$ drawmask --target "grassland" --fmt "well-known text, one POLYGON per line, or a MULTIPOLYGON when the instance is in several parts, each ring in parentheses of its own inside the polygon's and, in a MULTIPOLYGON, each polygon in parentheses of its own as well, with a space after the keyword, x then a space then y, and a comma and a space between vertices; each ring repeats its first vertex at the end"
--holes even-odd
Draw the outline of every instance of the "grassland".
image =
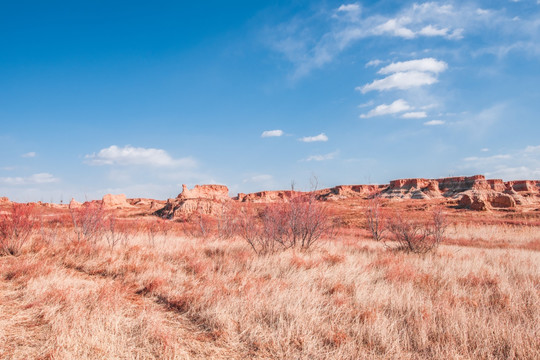
POLYGON ((537 247, 540 227, 523 225, 458 223, 450 227, 444 244, 435 251, 423 255, 392 251, 368 238, 365 230, 343 231, 331 239, 322 240, 307 251, 288 250, 262 256, 256 255, 241 238, 222 239, 186 236, 181 230, 131 234, 112 248, 104 237, 92 243, 74 240, 73 231, 68 227, 37 233, 18 256, 0 256, 0 359, 391 359, 540 359, 540 253, 537 247))

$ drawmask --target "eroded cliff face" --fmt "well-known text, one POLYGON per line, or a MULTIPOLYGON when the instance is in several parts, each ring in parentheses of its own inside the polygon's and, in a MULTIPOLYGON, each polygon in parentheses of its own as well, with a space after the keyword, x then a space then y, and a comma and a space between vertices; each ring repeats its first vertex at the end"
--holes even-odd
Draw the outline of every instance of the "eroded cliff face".
POLYGON ((186 185, 182 185, 182 192, 174 199, 168 199, 164 207, 154 213, 164 218, 174 219, 172 218, 184 218, 194 213, 209 215, 218 215, 224 210, 225 204, 233 200, 229 196, 229 191, 227 187, 223 185, 197 185, 192 189, 188 189, 186 185))
MULTIPOLYGON (((368 199, 378 196, 392 200, 415 199, 446 201, 462 208, 478 210, 517 209, 521 207, 533 208, 540 206, 540 180, 518 180, 505 182, 500 179, 486 179, 482 174, 469 177, 454 177, 434 179, 417 178, 392 180, 388 185, 340 185, 335 187, 317 190, 311 193, 315 199, 322 201, 340 201, 350 199, 368 199)), ((176 198, 166 200, 143 199, 145 198, 127 199, 124 194, 117 195, 107 194, 100 200, 90 201, 108 210, 122 210, 129 214, 154 214, 167 218, 185 217, 195 213, 219 216, 227 206, 234 204, 287 202, 296 196, 304 196, 309 193, 289 190, 277 191, 264 191, 246 194, 240 192, 237 197, 231 198, 227 186, 221 185, 196 185, 192 190, 183 184, 182 191, 176 198)), ((39 202, 36 206, 64 208, 74 208, 87 205, 72 200, 69 205, 48 204, 39 202)), ((7 197, 0 197, 0 206, 5 207, 12 204, 7 197)))

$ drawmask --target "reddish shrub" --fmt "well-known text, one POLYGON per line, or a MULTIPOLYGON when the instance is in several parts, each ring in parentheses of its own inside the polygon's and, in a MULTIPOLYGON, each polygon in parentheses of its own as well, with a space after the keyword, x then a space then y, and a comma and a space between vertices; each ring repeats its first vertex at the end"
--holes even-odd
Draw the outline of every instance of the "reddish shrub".
POLYGON ((34 231, 36 223, 33 214, 33 206, 26 204, 22 204, 14 203, 10 212, 1 216, 0 219, 0 254, 11 255, 18 255, 23 246, 31 237, 34 231))

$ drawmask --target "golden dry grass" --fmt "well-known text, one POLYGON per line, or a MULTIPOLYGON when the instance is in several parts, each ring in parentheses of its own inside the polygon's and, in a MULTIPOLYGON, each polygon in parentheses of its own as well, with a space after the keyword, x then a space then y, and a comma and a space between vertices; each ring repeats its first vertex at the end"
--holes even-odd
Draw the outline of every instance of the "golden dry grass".
MULTIPOLYGON (((540 251, 522 249, 445 245, 433 253, 422 255, 392 252, 377 243, 359 237, 346 237, 320 243, 310 252, 289 251, 266 256, 256 256, 242 240, 213 240, 160 235, 151 241, 144 235, 131 237, 128 242, 111 250, 104 241, 96 245, 68 241, 65 233, 55 241, 27 246, 20 257, 0 256, 0 359, 17 359, 301 359, 539 359, 540 352, 540 251)), ((535 240, 536 232, 525 229, 457 228, 450 233, 450 238, 475 239, 494 238, 522 243, 535 240)))

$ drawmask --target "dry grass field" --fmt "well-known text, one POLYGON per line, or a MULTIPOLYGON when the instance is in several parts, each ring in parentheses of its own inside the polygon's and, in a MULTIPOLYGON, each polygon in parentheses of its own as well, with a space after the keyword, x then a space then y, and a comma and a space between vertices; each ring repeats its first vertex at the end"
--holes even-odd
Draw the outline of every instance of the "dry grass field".
POLYGON ((106 236, 91 241, 77 241, 71 226, 49 226, 36 231, 17 256, 0 256, 0 359, 419 359, 540 359, 540 253, 538 249, 539 227, 535 225, 479 224, 462 222, 449 226, 444 243, 434 251, 420 254, 392 250, 368 238, 366 230, 341 231, 330 239, 322 239, 307 250, 290 249, 258 256, 242 238, 193 237, 178 229, 157 232, 147 225, 145 231, 127 234, 112 247, 106 236))

